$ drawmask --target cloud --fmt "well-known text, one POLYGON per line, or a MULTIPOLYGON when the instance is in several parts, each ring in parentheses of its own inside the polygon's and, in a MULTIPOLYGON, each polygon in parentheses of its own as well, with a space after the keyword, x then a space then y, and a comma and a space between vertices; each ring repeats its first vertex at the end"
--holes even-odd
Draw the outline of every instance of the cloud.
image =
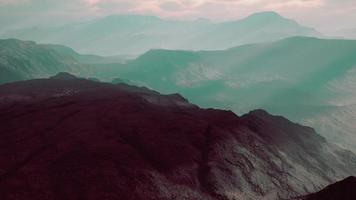
MULTIPOLYGON (((0 6, 27 4, 40 5, 38 4, 56 5, 60 5, 69 4, 74 7, 76 6, 80 6, 84 8, 94 8, 99 7, 106 8, 110 6, 115 6, 115 8, 120 9, 120 6, 130 4, 133 8, 148 9, 152 9, 161 8, 162 10, 171 11, 175 12, 175 11, 183 9, 188 9, 190 10, 201 6, 205 4, 223 5, 230 6, 252 6, 256 8, 270 7, 276 4, 296 4, 301 5, 312 4, 317 1, 322 1, 320 0, 74 0, 70 1, 66 0, 62 1, 50 0, 0 0, 0 6)), ((328 1, 337 2, 331 0, 323 0, 328 1)), ((351 0, 341 0, 342 2, 351 0)), ((64 6, 67 7, 68 5, 64 6)))
POLYGON ((13 5, 25 3, 31 1, 29 0, 0 0, 0 6, 13 5))
POLYGON ((166 1, 168 2, 164 2, 160 4, 160 8, 165 11, 170 11, 175 12, 183 10, 185 8, 182 5, 177 2, 173 1, 166 1))

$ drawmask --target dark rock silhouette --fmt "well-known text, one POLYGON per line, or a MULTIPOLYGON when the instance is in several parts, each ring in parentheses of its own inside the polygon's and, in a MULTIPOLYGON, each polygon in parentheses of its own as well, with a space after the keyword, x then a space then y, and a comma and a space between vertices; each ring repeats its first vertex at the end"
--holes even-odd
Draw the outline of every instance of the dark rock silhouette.
POLYGON ((25 199, 58 199, 62 200, 90 199, 128 199, 138 200, 143 199, 272 199, 285 198, 313 192, 339 179, 356 173, 356 157, 352 153, 333 146, 328 143, 312 129, 293 123, 282 117, 273 116, 262 110, 257 110, 240 117, 229 111, 210 109, 203 109, 191 104, 179 94, 169 95, 162 95, 146 88, 119 84, 102 83, 73 77, 67 74, 58 74, 55 78, 33 80, 0 85, 0 196, 2 200, 25 199))
POLYGON ((309 195, 303 199, 308 200, 355 200, 356 198, 356 177, 352 176, 343 180, 328 186, 324 189, 319 192, 309 195))

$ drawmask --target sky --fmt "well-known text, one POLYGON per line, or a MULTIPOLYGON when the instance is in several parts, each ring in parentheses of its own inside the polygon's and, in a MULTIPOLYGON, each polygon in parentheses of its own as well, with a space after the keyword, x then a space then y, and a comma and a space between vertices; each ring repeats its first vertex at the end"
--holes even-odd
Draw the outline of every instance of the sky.
POLYGON ((313 27, 322 32, 325 32, 342 29, 356 29, 356 0, 59 0, 0 0, 0 24, 2 27, 28 24, 35 24, 48 23, 53 24, 94 18, 114 14, 132 14, 155 15, 164 18, 171 18, 184 20, 202 18, 206 18, 215 21, 220 21, 240 19, 256 12, 267 11, 275 11, 288 18, 294 19, 301 24, 313 27))

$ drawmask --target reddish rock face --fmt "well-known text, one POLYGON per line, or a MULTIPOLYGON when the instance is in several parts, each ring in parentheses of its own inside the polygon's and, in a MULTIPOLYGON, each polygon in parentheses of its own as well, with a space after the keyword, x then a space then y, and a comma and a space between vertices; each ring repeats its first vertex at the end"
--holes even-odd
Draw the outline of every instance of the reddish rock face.
POLYGON ((282 117, 275 117, 261 110, 255 111, 239 118, 233 112, 210 109, 203 109, 191 104, 179 95, 162 95, 151 90, 121 84, 115 85, 78 79, 63 74, 49 79, 33 80, 0 86, 0 199, 56 199, 60 200, 135 199, 246 199, 288 197, 315 191, 319 188, 337 179, 356 172, 356 159, 354 154, 331 146, 310 128, 295 124, 282 117))

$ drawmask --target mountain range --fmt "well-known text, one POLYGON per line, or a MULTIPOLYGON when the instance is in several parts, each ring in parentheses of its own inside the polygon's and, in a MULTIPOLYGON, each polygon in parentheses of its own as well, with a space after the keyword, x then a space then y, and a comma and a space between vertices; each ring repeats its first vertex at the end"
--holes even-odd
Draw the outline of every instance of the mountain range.
POLYGON ((16 40, 0 40, 2 50, 0 56, 2 60, 0 66, 1 74, 0 83, 9 82, 34 78, 47 77, 61 71, 69 72, 86 77, 93 77, 106 81, 124 82, 148 87, 164 93, 181 93, 194 103, 204 107, 212 107, 232 110, 237 113, 242 114, 254 109, 263 108, 272 113, 282 115, 294 121, 313 127, 329 140, 351 150, 356 151, 356 146, 354 122, 356 114, 355 61, 356 42, 352 40, 331 40, 302 37, 294 37, 269 43, 245 45, 221 51, 197 51, 151 50, 135 59, 127 61, 116 57, 104 57, 89 55, 82 55, 67 47, 56 45, 44 45, 16 40))
POLYGON ((329 184, 356 173, 356 155, 329 143, 312 129, 292 122, 281 116, 274 116, 263 110, 255 110, 239 117, 231 111, 199 108, 178 94, 164 95, 146 88, 120 84, 103 83, 79 78, 67 73, 61 73, 48 79, 37 79, 0 85, 0 149, 0 195, 4 200, 13 199, 144 199, 220 199, 267 199, 290 198, 315 192, 329 184))
POLYGON ((79 75, 88 76, 92 70, 87 66, 90 64, 102 64, 115 62, 116 63, 121 63, 125 61, 125 59, 119 56, 113 57, 104 57, 92 55, 83 55, 79 54, 72 49, 61 45, 38 44, 32 41, 23 41, 16 39, 5 39, 0 41, 0 84, 3 83, 29 79, 43 77, 47 77, 63 71, 70 72, 79 75))
POLYGON ((28 27, 19 29, 3 31, 0 35, 2 39, 12 38, 16 38, 24 40, 30 40, 42 43, 62 44, 70 47, 82 53, 104 55, 139 55, 151 49, 173 49, 196 50, 209 50, 224 49, 244 44, 271 41, 293 36, 321 36, 315 29, 302 26, 293 20, 285 18, 274 12, 263 12, 253 14, 243 19, 235 21, 217 22, 212 22, 208 20, 178 21, 163 19, 153 16, 129 15, 113 15, 103 18, 83 22, 51 27, 28 27))
MULTIPOLYGON (((68 54, 53 50, 50 45, 39 45, 34 42, 10 39, 8 40, 0 40, 0 83, 2 83, 33 78, 36 77, 47 77, 61 71, 66 71, 75 73, 83 69, 81 64, 73 57, 68 54)), ((73 52, 69 52, 71 53, 76 54, 73 52)))
MULTIPOLYGON (((337 31, 322 35, 317 30, 302 25, 275 12, 260 12, 238 20, 220 22, 203 19, 181 21, 143 15, 114 15, 63 24, 60 19, 52 24, 25 21, 12 26, 8 17, 0 20, 3 25, 0 33, 0 200, 34 199, 63 200, 118 200, 170 200, 174 199, 221 200, 350 200, 356 199, 356 74, 356 40, 339 38, 337 31)), ((355 30, 341 30, 344 36, 354 38, 355 30)), ((5 2, 10 7, 14 4, 5 2)))
POLYGON ((299 122, 314 127, 322 134, 332 141, 351 149, 356 150, 355 129, 354 123, 356 110, 356 90, 355 86, 356 80, 356 40, 332 40, 303 37, 294 37, 268 43, 245 45, 221 51, 185 51, 163 50, 152 50, 133 60, 121 65, 101 66, 100 78, 109 80, 116 77, 127 79, 134 83, 152 88, 164 93, 180 92, 194 103, 206 107, 215 107, 233 110, 238 113, 244 113, 252 109, 263 108, 273 113, 282 115, 299 122))

